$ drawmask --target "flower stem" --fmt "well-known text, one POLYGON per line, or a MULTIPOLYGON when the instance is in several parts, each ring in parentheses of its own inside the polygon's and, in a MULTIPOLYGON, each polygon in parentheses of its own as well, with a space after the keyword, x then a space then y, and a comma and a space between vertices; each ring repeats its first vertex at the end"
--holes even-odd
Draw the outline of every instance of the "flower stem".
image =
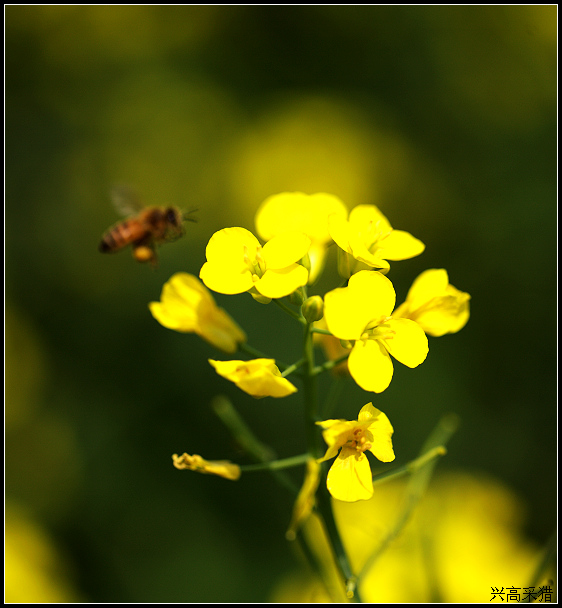
MULTIPOLYGON (((318 392, 314 356, 312 324, 307 324, 304 335, 303 355, 306 363, 303 367, 303 391, 305 404, 306 426, 306 432, 309 454, 315 458, 321 457, 323 452, 319 427, 315 424, 318 420, 318 392)), ((323 520, 328 539, 336 557, 336 562, 346 586, 347 597, 360 601, 354 593, 355 581, 344 546, 334 519, 331 500, 326 484, 327 467, 324 463, 322 470, 322 475, 316 497, 316 507, 323 520)))
POLYGON ((308 453, 302 454, 282 459, 268 461, 256 464, 244 465, 239 466, 242 472, 262 471, 265 470, 271 471, 284 469, 304 465, 309 458, 308 453))
POLYGON ((306 324, 306 321, 302 315, 302 314, 298 313, 290 308, 279 299, 273 299, 272 301, 285 312, 289 315, 295 319, 300 323, 304 325, 306 324))

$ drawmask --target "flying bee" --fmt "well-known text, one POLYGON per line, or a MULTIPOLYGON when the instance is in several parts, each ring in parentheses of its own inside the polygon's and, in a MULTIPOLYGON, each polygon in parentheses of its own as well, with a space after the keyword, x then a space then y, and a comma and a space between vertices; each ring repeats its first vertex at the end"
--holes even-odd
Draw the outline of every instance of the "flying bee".
POLYGON ((184 213, 177 207, 173 206, 164 207, 154 206, 143 207, 136 193, 126 186, 117 186, 112 191, 113 204, 121 214, 131 216, 106 230, 99 245, 99 251, 103 253, 114 253, 131 244, 134 258, 139 262, 145 263, 149 262, 155 267, 157 259, 156 245, 175 240, 183 235, 183 221, 197 221, 189 216, 194 210, 184 213))

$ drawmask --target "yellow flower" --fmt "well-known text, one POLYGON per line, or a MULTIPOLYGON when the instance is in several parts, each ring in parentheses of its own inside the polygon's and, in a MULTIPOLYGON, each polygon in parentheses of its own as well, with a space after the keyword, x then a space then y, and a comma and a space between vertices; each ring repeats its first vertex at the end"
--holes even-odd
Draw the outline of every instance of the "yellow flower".
POLYGON ((186 469, 206 474, 211 474, 223 477, 227 479, 234 480, 240 479, 241 471, 239 466, 228 461, 207 461, 197 454, 191 455, 185 453, 180 456, 176 454, 172 456, 174 466, 178 469, 186 469))
POLYGON ((386 218, 375 205, 360 205, 351 210, 348 221, 339 215, 334 214, 329 217, 329 229, 331 237, 346 254, 346 272, 341 273, 349 277, 355 270, 356 265, 350 263, 349 256, 371 268, 377 268, 386 273, 390 267, 387 260, 402 260, 414 257, 422 253, 425 249, 425 245, 409 233, 401 230, 394 230, 386 218))
POLYGON ((258 235, 264 240, 268 240, 285 232, 298 231, 307 235, 311 240, 309 255, 311 267, 309 275, 309 283, 314 282, 323 268, 327 246, 332 240, 328 228, 328 217, 333 214, 343 218, 347 217, 347 209, 341 200, 334 195, 323 193, 309 195, 299 192, 287 192, 271 196, 263 202, 256 213, 255 222, 258 235))
POLYGON ((209 359, 209 363, 214 367, 218 374, 234 383, 242 390, 256 398, 262 398, 267 396, 276 397, 285 397, 297 391, 296 387, 282 376, 273 359, 260 358, 248 361, 235 360, 229 361, 217 361, 209 359))
POLYGON ((246 335, 243 331, 225 311, 217 306, 213 297, 197 277, 186 273, 175 273, 163 287, 160 302, 151 302, 148 307, 155 319, 165 327, 181 332, 190 333, 195 333, 217 348, 229 353, 236 352, 239 344, 246 341, 246 335))
POLYGON ((262 247, 256 237, 244 228, 235 227, 220 230, 211 237, 206 249, 207 262, 201 268, 200 277, 207 287, 217 292, 227 294, 236 294, 248 291, 258 296, 268 299, 285 297, 308 282, 308 271, 298 263, 306 254, 310 245, 310 239, 302 233, 294 232, 285 233, 270 240, 262 247))
POLYGON ((332 465, 327 477, 327 486, 330 493, 334 498, 347 502, 354 502, 360 500, 368 500, 373 494, 372 476, 370 466, 365 451, 370 450, 377 459, 383 462, 392 462, 395 457, 393 450, 391 438, 393 429, 388 417, 369 402, 359 411, 358 421, 334 420, 334 419, 316 423, 323 428, 323 438, 329 446, 321 462, 332 458, 341 450, 337 458, 332 465))
POLYGON ((365 390, 380 393, 388 387, 393 375, 393 366, 390 355, 408 367, 413 368, 424 362, 428 352, 428 342, 425 333, 417 323, 409 319, 395 319, 390 316, 395 303, 395 291, 389 279, 377 271, 361 271, 351 277, 347 287, 336 289, 326 294, 324 301, 324 318, 331 333, 342 340, 354 341, 348 361, 349 372, 356 382, 365 390))
POLYGON ((455 333, 464 327, 470 316, 469 305, 470 295, 457 289, 449 284, 447 271, 443 269, 429 269, 420 274, 413 283, 409 291, 405 302, 397 308, 393 314, 393 318, 407 318, 417 322, 427 334, 438 337, 450 333, 455 333))

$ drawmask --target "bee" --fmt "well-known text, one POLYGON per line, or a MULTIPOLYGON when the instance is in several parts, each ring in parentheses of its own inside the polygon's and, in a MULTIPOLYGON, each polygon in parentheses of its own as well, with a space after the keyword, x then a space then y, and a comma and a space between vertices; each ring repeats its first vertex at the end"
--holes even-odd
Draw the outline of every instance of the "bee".
POLYGON ((197 221, 189 215, 196 210, 184 213, 176 206, 143 206, 135 192, 126 186, 117 186, 112 191, 113 204, 121 214, 131 216, 116 224, 105 232, 99 245, 99 251, 103 253, 114 253, 132 244, 133 257, 139 262, 144 263, 150 262, 155 267, 157 260, 156 245, 175 240, 183 236, 183 221, 197 221))

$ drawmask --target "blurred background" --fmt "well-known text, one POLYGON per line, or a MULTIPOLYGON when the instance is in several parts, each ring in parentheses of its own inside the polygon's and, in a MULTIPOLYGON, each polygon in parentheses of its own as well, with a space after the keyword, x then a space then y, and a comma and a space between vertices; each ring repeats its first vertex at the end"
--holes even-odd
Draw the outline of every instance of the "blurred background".
MULTIPOLYGON (((392 420, 398 465, 412 459, 442 415, 454 411, 462 422, 437 470, 490 479, 508 493, 521 515, 509 533, 538 552, 554 531, 556 520, 556 383, 557 7, 553 6, 283 6, 6 6, 5 280, 6 432, 6 600, 14 602, 268 602, 280 579, 300 567, 285 537, 293 499, 263 472, 234 482, 173 469, 171 455, 185 451, 211 458, 249 462, 209 407, 216 393, 227 394, 250 427, 283 458, 304 451, 300 396, 256 401, 216 375, 207 358, 228 358, 195 336, 165 330, 150 315, 147 304, 159 298, 162 285, 176 271, 199 273, 208 239, 218 229, 239 225, 254 231, 254 212, 267 196, 285 191, 326 192, 339 196, 349 209, 362 203, 377 204, 395 228, 407 230, 427 244, 423 256, 393 264, 390 275, 401 303, 414 277, 427 268, 447 268, 452 285, 471 294, 471 321, 458 335, 430 339, 429 359, 415 371, 396 364, 394 381, 380 397, 365 393, 349 382, 334 416, 352 419, 370 399, 392 420), (119 181, 134 185, 148 204, 170 204, 197 210, 198 223, 186 225, 187 237, 161 248, 157 270, 134 262, 129 251, 106 257, 96 251, 102 233, 118 219, 108 192, 119 181)), ((260 305, 247 295, 219 296, 215 298, 247 332, 251 345, 287 362, 299 359, 300 331, 277 307, 260 305)), ((489 586, 526 585, 528 580, 502 580, 482 581, 488 602, 489 586)), ((317 288, 318 294, 337 285, 333 265, 317 288)), ((457 477, 457 494, 473 491, 457 477)))

